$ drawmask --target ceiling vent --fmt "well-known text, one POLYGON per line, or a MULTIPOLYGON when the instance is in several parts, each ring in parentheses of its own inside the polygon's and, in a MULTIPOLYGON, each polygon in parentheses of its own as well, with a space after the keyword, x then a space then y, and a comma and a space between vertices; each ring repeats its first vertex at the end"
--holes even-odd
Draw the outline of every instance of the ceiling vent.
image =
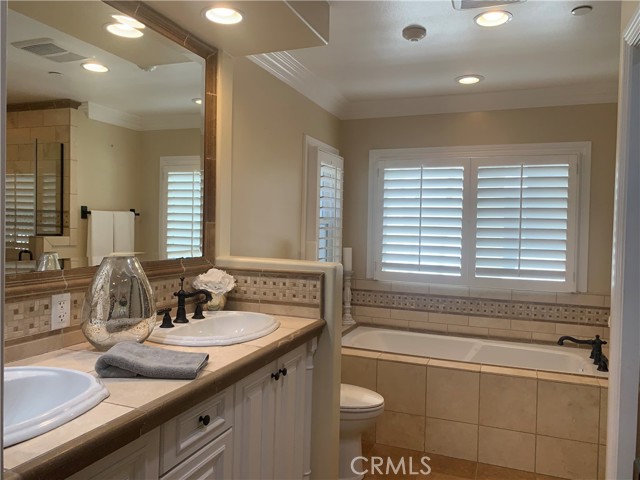
POLYGON ((75 61, 86 60, 87 57, 71 52, 58 45, 51 38, 40 38, 17 42, 12 43, 12 46, 59 63, 71 62, 75 61))
POLYGON ((452 0, 453 8, 457 10, 466 10, 473 9, 494 7, 499 6, 510 5, 518 3, 523 3, 527 0, 452 0))

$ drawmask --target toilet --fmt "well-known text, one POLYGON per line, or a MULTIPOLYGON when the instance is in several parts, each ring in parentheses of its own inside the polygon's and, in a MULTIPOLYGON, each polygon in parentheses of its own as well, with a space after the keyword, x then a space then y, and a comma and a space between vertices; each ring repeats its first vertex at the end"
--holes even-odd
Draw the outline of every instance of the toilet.
POLYGON ((384 398, 379 394, 368 389, 348 384, 341 384, 340 399, 340 447, 339 480, 359 480, 364 477, 354 472, 362 472, 362 462, 359 458, 351 467, 353 459, 362 455, 361 437, 363 432, 375 423, 376 419, 384 411, 384 398))

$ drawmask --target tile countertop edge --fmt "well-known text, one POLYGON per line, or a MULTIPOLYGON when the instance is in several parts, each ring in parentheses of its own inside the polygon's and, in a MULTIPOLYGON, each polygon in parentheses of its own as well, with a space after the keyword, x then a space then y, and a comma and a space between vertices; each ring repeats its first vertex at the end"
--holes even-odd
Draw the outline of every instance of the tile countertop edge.
POLYGON ((138 438, 174 417, 180 412, 188 409, 230 386, 260 368, 301 345, 320 335, 326 324, 325 320, 310 320, 309 324, 294 331, 290 334, 217 370, 199 376, 187 385, 181 387, 67 442, 52 449, 47 452, 4 472, 10 478, 51 480, 70 476, 138 438))

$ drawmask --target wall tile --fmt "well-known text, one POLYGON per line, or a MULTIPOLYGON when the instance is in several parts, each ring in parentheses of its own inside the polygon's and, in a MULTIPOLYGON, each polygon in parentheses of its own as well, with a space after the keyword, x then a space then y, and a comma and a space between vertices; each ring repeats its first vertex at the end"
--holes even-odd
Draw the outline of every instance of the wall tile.
POLYGON ((420 451, 424 451, 425 420, 424 416, 419 416, 400 413, 390 411, 386 411, 377 419, 376 430, 376 442, 384 445, 388 445, 420 451))
POLYGON ((484 327, 498 329, 510 329, 510 320, 503 318, 477 317, 469 316, 469 326, 476 327, 484 327))
POLYGON ((425 323, 429 321, 429 313, 427 312, 406 310, 399 310, 391 309, 390 314, 391 318, 416 322, 425 322, 425 323))
POLYGON ((377 392, 383 396, 385 400, 385 410, 424 416, 425 412, 426 365, 412 365, 387 361, 379 359, 377 367, 377 392))
POLYGON ((607 433, 607 420, 608 398, 608 388, 600 388, 600 411, 599 432, 598 443, 602 445, 606 445, 607 433))
POLYGON ((450 421, 432 418, 426 418, 426 426, 425 447, 427 452, 473 461, 477 461, 478 443, 478 426, 470 424, 450 421))
POLYGON ((32 111, 22 111, 18 112, 18 127, 37 127, 45 125, 43 111, 41 110, 34 110, 32 111))
POLYGON ((604 306, 604 296, 602 295, 581 294, 569 293, 557 293, 557 303, 569 304, 570 305, 593 306, 604 306))
POLYGON ((606 446, 600 445, 598 448, 598 473, 597 480, 606 480, 606 446))
POLYGON ((458 370, 427 366, 427 399, 426 411, 428 417, 472 423, 478 423, 479 381, 480 373, 458 370))
POLYGON ((557 295, 554 293, 547 293, 531 291, 520 291, 514 290, 512 293, 512 300, 517 301, 531 302, 552 303, 557 303, 557 295))
POLYGON ((341 369, 341 382, 359 386, 377 391, 377 363, 376 359, 359 357, 346 356, 342 356, 341 369))
POLYGON ((527 332, 510 330, 506 330, 494 329, 490 328, 488 334, 489 338, 496 339, 501 339, 519 341, 523 341, 527 342, 530 341, 532 336, 531 332, 527 332))
POLYGON ((600 415, 600 391, 599 387, 554 382, 543 380, 538 382, 537 434, 579 441, 598 443, 598 427, 600 415))
POLYGON ((477 327, 471 327, 455 325, 450 324, 448 327, 448 333, 463 335, 484 338, 488 336, 489 331, 487 328, 477 327))
POLYGON ((531 472, 535 471, 535 435, 507 430, 480 426, 479 435, 478 462, 531 472))
POLYGON ((555 323, 537 321, 515 320, 510 320, 510 326, 511 330, 525 331, 529 332, 550 333, 555 334, 555 323))
POLYGON ((577 480, 596 479, 597 475, 598 446, 595 444, 584 443, 570 440, 566 440, 538 435, 536 438, 536 473, 577 480))
POLYGON ((440 323, 467 326, 469 322, 468 316, 437 313, 429 313, 429 322, 434 323, 440 323))
POLYGON ((532 378, 519 378, 508 376, 482 373, 480 377, 480 398, 479 423, 483 425, 531 433, 536 433, 536 410, 537 380, 532 378))

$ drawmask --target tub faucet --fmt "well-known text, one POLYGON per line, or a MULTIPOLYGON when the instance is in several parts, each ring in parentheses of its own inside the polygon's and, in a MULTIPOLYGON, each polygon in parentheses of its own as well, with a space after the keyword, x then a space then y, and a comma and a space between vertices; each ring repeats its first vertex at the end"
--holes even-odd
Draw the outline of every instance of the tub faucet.
POLYGON ((186 298, 190 298, 199 295, 204 295, 207 302, 212 300, 212 296, 210 292, 206 290, 202 289, 191 292, 186 292, 184 289, 184 277, 180 277, 181 282, 180 291, 173 293, 174 296, 178 297, 178 304, 176 318, 173 323, 188 323, 188 320, 186 316, 185 302, 186 298))
POLYGON ((33 254, 31 250, 27 249, 22 249, 24 250, 20 250, 18 256, 18 260, 21 261, 24 259, 22 258, 24 254, 28 254, 30 262, 31 261, 33 260, 33 254))
POLYGON ((592 346, 590 357, 593 361, 593 365, 598 365, 597 371, 608 372, 608 360, 602 351, 602 346, 608 343, 600 339, 600 335, 596 335, 594 339, 584 340, 580 340, 570 336, 563 336, 557 341, 558 345, 564 345, 564 341, 570 341, 577 344, 590 345, 592 346))

